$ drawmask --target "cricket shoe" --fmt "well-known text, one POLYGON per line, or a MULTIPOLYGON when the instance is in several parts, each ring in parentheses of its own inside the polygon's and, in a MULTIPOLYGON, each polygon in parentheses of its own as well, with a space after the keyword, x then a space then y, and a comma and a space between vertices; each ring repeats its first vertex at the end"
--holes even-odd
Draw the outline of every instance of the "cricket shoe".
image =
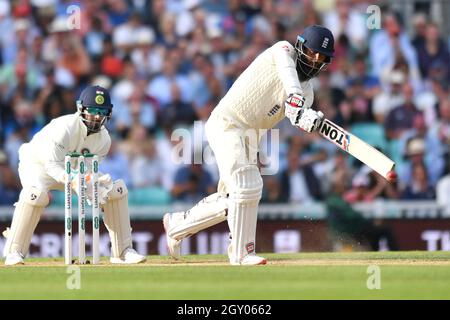
POLYGON ((233 253, 232 252, 233 248, 231 244, 229 244, 228 249, 228 255, 230 258, 230 264, 233 265, 263 265, 267 264, 267 259, 264 258, 256 255, 254 253, 246 255, 240 262, 241 263, 232 262, 231 258, 233 253))
POLYGON ((110 257, 110 262, 114 264, 137 264, 146 261, 146 257, 137 253, 134 249, 130 248, 127 248, 122 254, 120 258, 110 257))
POLYGON ((267 263, 267 259, 264 258, 256 255, 246 255, 241 261, 240 265, 266 265, 267 263))
POLYGON ((13 252, 6 255, 5 261, 5 265, 13 265, 24 264, 24 258, 21 254, 17 252, 13 252))
POLYGON ((172 221, 172 217, 173 217, 171 213, 166 213, 163 218, 163 224, 166 235, 166 237, 167 249, 170 256, 176 260, 180 259, 181 253, 181 240, 177 240, 169 236, 170 225, 172 221))

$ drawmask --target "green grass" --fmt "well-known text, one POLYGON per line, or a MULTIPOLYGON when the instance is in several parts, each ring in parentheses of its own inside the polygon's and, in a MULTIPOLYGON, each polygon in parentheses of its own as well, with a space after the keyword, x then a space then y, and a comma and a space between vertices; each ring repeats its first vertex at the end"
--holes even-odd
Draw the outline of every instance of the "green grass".
POLYGON ((450 299, 450 252, 356 252, 346 253, 265 254, 269 260, 269 265, 251 267, 227 265, 225 255, 185 256, 183 263, 173 263, 167 257, 151 256, 145 265, 133 266, 112 266, 103 261, 103 266, 84 266, 80 267, 81 281, 81 290, 68 290, 66 283, 70 276, 61 259, 27 259, 27 266, 9 267, 0 267, 0 299, 157 299, 174 300, 197 299, 249 299, 254 300, 271 299, 294 300, 301 299, 450 299), (368 277, 367 267, 374 264, 380 266, 381 278, 381 289, 369 290, 366 285, 368 277))

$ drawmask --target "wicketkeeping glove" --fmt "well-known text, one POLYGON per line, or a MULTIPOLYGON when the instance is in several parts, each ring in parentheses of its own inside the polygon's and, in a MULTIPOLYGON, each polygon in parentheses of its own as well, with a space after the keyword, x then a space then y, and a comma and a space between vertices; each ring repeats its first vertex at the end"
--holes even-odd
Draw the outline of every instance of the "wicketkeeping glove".
MULTIPOLYGON (((98 179, 98 190, 99 204, 101 205, 105 204, 108 198, 108 193, 112 190, 113 186, 112 177, 108 174, 101 174, 98 179)), ((92 176, 89 174, 85 174, 85 186, 86 201, 90 206, 92 202, 92 194, 93 190, 92 181, 92 176)), ((78 173, 71 176, 72 182, 72 188, 78 196, 78 173)))

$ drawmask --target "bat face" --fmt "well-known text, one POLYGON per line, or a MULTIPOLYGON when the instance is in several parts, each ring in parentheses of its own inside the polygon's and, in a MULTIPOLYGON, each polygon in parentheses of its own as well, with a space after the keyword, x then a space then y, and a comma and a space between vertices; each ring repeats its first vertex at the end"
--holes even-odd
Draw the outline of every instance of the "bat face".
POLYGON ((395 163, 385 155, 373 147, 349 132, 325 118, 318 129, 318 132, 325 138, 330 141, 343 150, 349 153, 381 175, 385 178, 389 180, 388 173, 394 169, 395 163))
POLYGON ((343 150, 348 152, 348 148, 350 144, 350 135, 343 129, 336 125, 332 122, 326 119, 325 118, 318 130, 320 134, 335 144, 343 150))

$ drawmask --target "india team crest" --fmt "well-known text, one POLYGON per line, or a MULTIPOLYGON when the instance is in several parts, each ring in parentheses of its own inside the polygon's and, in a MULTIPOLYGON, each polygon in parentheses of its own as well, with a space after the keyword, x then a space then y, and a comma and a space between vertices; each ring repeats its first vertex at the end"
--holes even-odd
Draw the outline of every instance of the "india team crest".
POLYGON ((98 104, 103 104, 104 102, 104 97, 101 95, 97 95, 95 98, 95 102, 98 104))

